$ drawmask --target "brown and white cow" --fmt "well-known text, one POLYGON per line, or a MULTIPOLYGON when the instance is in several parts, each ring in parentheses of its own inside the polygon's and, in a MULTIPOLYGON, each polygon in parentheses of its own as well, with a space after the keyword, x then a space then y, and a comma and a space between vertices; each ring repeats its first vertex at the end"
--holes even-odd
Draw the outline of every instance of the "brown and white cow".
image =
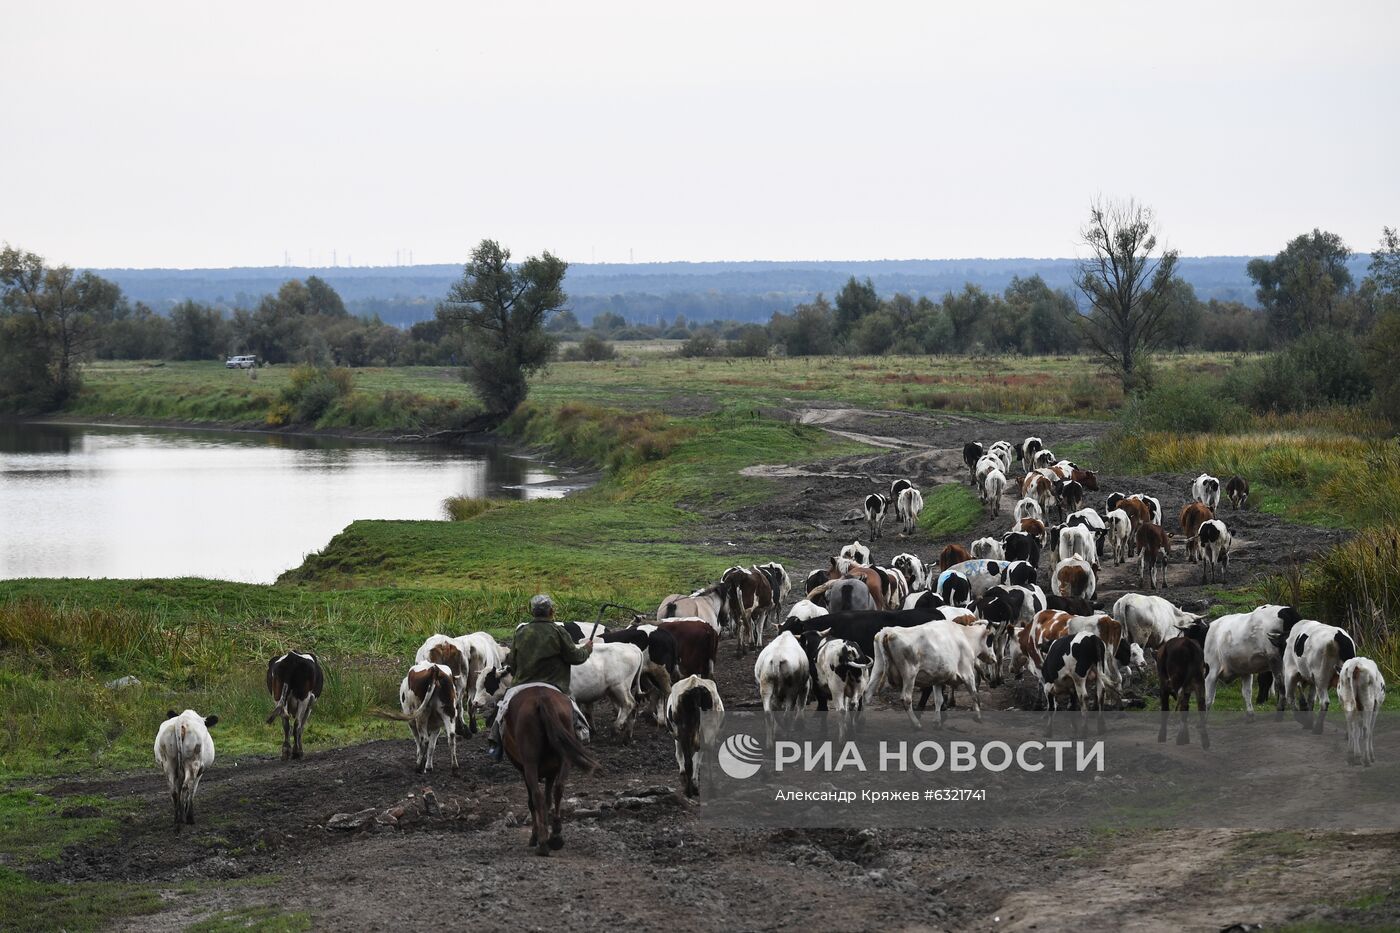
POLYGON ((763 645, 763 622, 773 613, 774 596, 771 584, 766 574, 756 568, 747 568, 736 566, 725 571, 721 579, 727 590, 729 598, 729 614, 736 627, 736 655, 742 657, 750 646, 756 649, 763 645))
POLYGON ((1096 592, 1096 576, 1089 561, 1079 556, 1072 556, 1059 561, 1051 575, 1051 589, 1055 596, 1093 600, 1096 592))
POLYGON ((1214 517, 1213 509, 1201 502, 1191 502, 1183 506, 1179 518, 1179 522, 1181 533, 1186 539, 1186 554, 1188 561, 1194 563, 1199 560, 1201 548, 1197 535, 1202 524, 1214 517))
POLYGON ((449 670, 454 680, 456 707, 456 718, 454 726, 460 736, 467 734, 466 718, 463 711, 463 705, 469 701, 467 691, 471 677, 470 660, 463 652, 455 640, 444 634, 433 634, 420 647, 415 656, 415 664, 431 663, 443 665, 449 670))
POLYGON ((303 734, 313 706, 324 690, 324 673, 315 654, 291 651, 269 660, 265 684, 276 705, 265 721, 270 724, 280 715, 284 730, 281 756, 283 761, 303 758, 303 734))
POLYGON ((420 773, 430 773, 433 768, 433 756, 440 734, 446 732, 454 774, 458 771, 457 744, 457 717, 458 703, 456 679, 449 667, 437 663, 425 662, 413 665, 401 683, 400 692, 401 714, 381 713, 385 718, 408 722, 416 744, 415 770, 420 773))

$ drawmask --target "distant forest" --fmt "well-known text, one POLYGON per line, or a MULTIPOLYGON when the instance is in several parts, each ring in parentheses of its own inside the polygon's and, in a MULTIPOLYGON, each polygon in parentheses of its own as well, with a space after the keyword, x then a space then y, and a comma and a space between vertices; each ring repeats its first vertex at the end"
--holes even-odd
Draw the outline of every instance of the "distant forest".
MULTIPOLYGON (((678 315, 691 322, 723 321, 767 323, 775 312, 787 313, 821 294, 834 297, 851 278, 870 279, 881 298, 899 294, 938 301, 970 284, 992 293, 1001 293, 1014 281, 1038 276, 1052 289, 1073 292, 1074 259, 963 259, 935 260, 593 264, 570 264, 565 285, 575 318, 586 326, 605 311, 637 325, 669 325, 678 315)), ((229 309, 256 307, 264 296, 275 295, 285 281, 316 276, 337 291, 351 315, 371 316, 402 329, 433 318, 436 305, 462 273, 461 265, 440 264, 397 267, 272 267, 216 269, 91 269, 119 286, 126 297, 165 315, 181 301, 192 300, 229 309)), ((1255 287, 1246 270, 1251 257, 1182 258, 1178 271, 1202 302, 1213 300, 1256 306, 1255 287)), ((1358 280, 1364 275, 1368 256, 1359 253, 1348 262, 1358 280)))

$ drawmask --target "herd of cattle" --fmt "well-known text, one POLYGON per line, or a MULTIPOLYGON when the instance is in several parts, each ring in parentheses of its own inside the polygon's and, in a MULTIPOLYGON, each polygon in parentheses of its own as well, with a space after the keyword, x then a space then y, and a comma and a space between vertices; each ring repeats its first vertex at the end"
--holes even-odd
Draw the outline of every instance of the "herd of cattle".
MULTIPOLYGON (((1032 675, 1052 733, 1057 708, 1076 709, 1075 733, 1086 732, 1091 708, 1102 731, 1104 708, 1123 703, 1125 686, 1154 656, 1161 701, 1160 741, 1165 741, 1171 700, 1182 716, 1177 742, 1189 741, 1188 712, 1194 694, 1205 748, 1205 712, 1213 706, 1219 681, 1240 679, 1247 719, 1262 702, 1274 691, 1279 716, 1288 708, 1321 733, 1333 687, 1346 713, 1350 763, 1372 764, 1374 719, 1384 699, 1384 682, 1375 662, 1360 656, 1345 629, 1305 619, 1290 606, 1270 605, 1208 621, 1153 593, 1124 594, 1107 612, 1096 598, 1100 560, 1137 558, 1144 586, 1166 588, 1165 560, 1173 541, 1184 541, 1187 559, 1203 563, 1205 579, 1227 571, 1233 537, 1216 512, 1223 486, 1207 473, 1195 479, 1180 514, 1180 535, 1164 531, 1162 503, 1152 496, 1114 492, 1106 497, 1104 515, 1085 505, 1085 493, 1098 490, 1097 474, 1055 456, 1034 436, 1020 443, 966 444, 963 460, 991 515, 999 514, 1014 462, 1023 466, 1011 526, 1004 534, 944 547, 934 562, 905 552, 877 565, 869 547, 856 540, 805 577, 804 596, 782 612, 794 585, 781 563, 729 568, 718 580, 687 595, 674 594, 624 628, 561 622, 576 641, 595 640, 591 656, 573 669, 570 692, 592 725, 595 704, 607 698, 616 709, 615 733, 627 742, 642 711, 674 736, 677 765, 686 794, 697 795, 701 766, 710 767, 725 707, 714 678, 722 635, 733 635, 737 657, 758 651, 753 674, 771 738, 777 718, 800 716, 811 702, 832 714, 843 737, 882 690, 894 690, 915 727, 931 696, 940 723, 960 687, 980 720, 979 689, 1032 675), (1039 585, 1043 568, 1050 592, 1039 585)), ((416 771, 431 772, 437 743, 445 734, 454 772, 458 768, 457 737, 476 733, 478 715, 491 716, 511 682, 510 649, 482 631, 459 636, 433 635, 423 643, 400 687, 400 712, 379 714, 408 724, 416 744, 416 771)), ((193 796, 215 752, 208 730, 218 719, 170 711, 155 740, 156 759, 169 780, 176 825, 193 822, 193 796)), ((266 684, 284 731, 282 758, 300 758, 308 716, 325 688, 321 664, 313 653, 290 652, 269 660, 266 684)), ((924 497, 903 478, 864 502, 871 538, 879 538, 888 511, 913 534, 924 497)), ((1234 476, 1223 488, 1236 510, 1247 505, 1248 483, 1234 476)))

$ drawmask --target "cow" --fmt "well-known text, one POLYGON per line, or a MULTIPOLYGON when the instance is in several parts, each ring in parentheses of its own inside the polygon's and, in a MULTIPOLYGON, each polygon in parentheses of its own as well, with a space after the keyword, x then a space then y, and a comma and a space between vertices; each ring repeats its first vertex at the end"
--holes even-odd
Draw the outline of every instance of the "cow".
POLYGON ((864 499, 864 512, 869 530, 869 536, 874 540, 880 538, 889 503, 883 495, 873 492, 864 499))
POLYGON ((1111 610, 1112 616, 1123 623, 1130 641, 1147 649, 1157 649, 1173 638, 1188 635, 1203 642, 1208 625, 1203 616, 1184 611, 1160 596, 1130 593, 1118 598, 1111 610))
POLYGON ((1012 562, 1006 560, 978 559, 974 558, 954 566, 940 575, 936 590, 942 593, 944 577, 950 572, 957 572, 966 577, 970 585, 969 598, 975 598, 981 596, 992 586, 1005 582, 1005 577, 1012 562))
POLYGON ((1213 514, 1218 507, 1220 492, 1220 481, 1215 477, 1207 473, 1201 473, 1193 482, 1190 492, 1192 500, 1203 503, 1211 509, 1213 514))
MULTIPOLYGON (((1105 686, 1111 689, 1116 697, 1121 700, 1122 692, 1122 669, 1131 662, 1130 642, 1122 623, 1106 613, 1094 613, 1086 615, 1073 615, 1067 612, 1048 609, 1036 614, 1031 624, 1034 645, 1038 646, 1063 636, 1086 631, 1095 633, 1104 644, 1107 655, 1104 662, 1105 674, 1105 686)), ((1038 653, 1033 650, 1031 655, 1034 660, 1038 653)))
POLYGON ((767 619, 776 625, 781 612, 781 606, 791 592, 792 586, 791 579, 788 573, 781 563, 775 561, 762 564, 755 565, 754 569, 761 572, 767 577, 772 594, 772 605, 767 619))
POLYGON ((626 643, 637 647, 642 657, 643 685, 650 684, 644 691, 649 698, 653 720, 659 725, 664 724, 664 707, 674 682, 679 679, 678 650, 674 636, 670 633, 651 627, 647 630, 633 626, 601 634, 600 640, 606 643, 626 643))
POLYGON ((1001 510, 1001 501, 1006 485, 1006 477, 999 469, 990 471, 983 480, 981 492, 981 498, 990 515, 999 515, 1001 510))
POLYGON ((1170 551, 1170 537, 1159 525, 1147 523, 1138 527, 1135 538, 1139 559, 1140 585, 1144 585, 1151 589, 1156 589, 1159 578, 1163 591, 1167 588, 1166 564, 1170 551))
POLYGON ((1112 555, 1116 565, 1122 566, 1133 544, 1133 526, 1131 518, 1125 510, 1118 508, 1109 512, 1105 519, 1107 533, 1106 542, 1106 552, 1112 555))
POLYGON ((808 601, 832 611, 860 611, 875 610, 881 608, 876 602, 869 588, 863 579, 839 579, 828 580, 808 594, 808 601))
POLYGON ((985 478, 993 472, 1000 472, 1005 474, 1004 464, 1002 460, 993 455, 984 455, 977 463, 974 474, 977 486, 980 491, 985 485, 985 478))
POLYGON ((1218 683, 1222 678, 1227 681, 1240 677, 1247 721, 1254 719, 1253 681, 1256 674, 1261 675, 1258 702, 1267 700, 1270 684, 1274 684, 1280 712, 1284 706, 1282 642, 1302 617, 1292 606, 1270 604, 1256 608, 1253 612, 1223 615, 1211 623, 1205 639, 1206 687, 1206 701, 1208 710, 1213 707, 1218 683))
POLYGON ((1094 532, 1088 526, 1080 525, 1078 526, 1061 526, 1059 530, 1058 555, 1061 561, 1076 556, 1087 560, 1094 571, 1099 569, 1094 532))
POLYGON ((985 623, 965 625, 945 620, 935 620, 910 628, 885 628, 874 636, 873 664, 866 696, 867 704, 886 682, 899 689, 906 712, 916 729, 923 726, 914 709, 913 693, 916 687, 924 688, 919 707, 922 711, 930 693, 935 695, 935 710, 938 726, 946 719, 941 687, 965 687, 970 695, 976 721, 982 721, 977 688, 976 666, 978 661, 996 667, 993 637, 985 623))
POLYGON ((1184 505, 1179 517, 1180 532, 1186 539, 1186 558, 1193 563, 1198 561, 1200 554, 1200 545, 1197 533, 1203 523, 1213 518, 1214 514, 1208 506, 1200 502, 1192 502, 1184 505))
POLYGON ((763 623, 772 616, 774 607, 774 595, 768 576, 758 569, 735 566, 726 570, 721 578, 728 595, 728 616, 737 628, 736 647, 736 656, 743 657, 750 645, 756 650, 763 644, 763 623))
POLYGON ((215 761, 215 747, 208 730, 216 725, 219 720, 218 716, 201 717, 197 712, 187 709, 182 714, 170 709, 158 729, 154 744, 154 753, 157 765, 166 776, 172 800, 175 828, 178 833, 182 825, 195 823, 194 800, 203 773, 215 761))
POLYGON ((1076 467, 1071 468, 1070 479, 1081 484, 1083 489, 1087 491, 1099 491, 1098 476, 1097 471, 1086 470, 1076 467))
POLYGON ((1032 587, 1036 586, 1037 576, 1037 570, 1030 562, 1023 560, 1006 561, 1006 567, 1001 571, 1002 583, 1006 585, 1032 587))
POLYGON ((1208 749, 1210 745, 1205 698, 1204 631, 1195 636, 1181 635, 1169 639, 1157 650, 1157 666, 1160 688, 1161 709, 1158 742, 1165 744, 1171 700, 1175 696, 1181 719, 1176 741, 1179 746, 1190 743, 1189 712, 1191 695, 1195 694, 1202 749, 1208 749))
POLYGON ((573 667, 570 678, 570 692, 591 728, 594 724, 593 705, 603 698, 609 699, 617 709, 615 731, 623 742, 630 742, 637 706, 635 698, 642 694, 643 651, 636 645, 625 642, 597 641, 586 661, 573 667))
POLYGON ((892 566, 903 574, 912 592, 926 589, 927 581, 923 562, 915 555, 907 552, 897 555, 891 562, 892 566))
POLYGON ((970 485, 976 485, 975 469, 976 463, 980 460, 984 453, 984 449, 982 444, 975 442, 966 442, 963 447, 963 460, 969 471, 970 485))
POLYGON ((1059 480, 1052 483, 1052 488, 1061 520, 1064 521, 1066 515, 1082 508, 1084 488, 1081 484, 1072 480, 1059 480))
POLYGON ((1096 578, 1093 567, 1088 561, 1079 556, 1071 556, 1060 561, 1055 568, 1051 578, 1051 589, 1055 596, 1092 600, 1096 592, 1096 578))
POLYGON ((911 590, 907 579, 899 569, 891 567, 877 567, 873 568, 881 577, 882 586, 885 596, 885 608, 894 609, 900 606, 911 590))
POLYGON ((1203 583, 1209 582, 1217 577, 1223 582, 1226 576, 1233 539, 1225 524, 1220 519, 1211 519, 1201 525, 1198 532, 1203 561, 1203 583))
POLYGON ((706 620, 695 617, 669 618, 656 627, 671 634, 676 644, 679 673, 682 678, 694 675, 713 677, 719 642, 718 632, 706 620), (708 632, 702 630, 696 623, 704 625, 708 632))
POLYGON ((303 734, 313 706, 324 691, 324 673, 315 654, 291 651, 269 660, 266 676, 266 687, 275 704, 266 721, 269 725, 280 716, 284 730, 281 757, 283 761, 303 758, 303 734))
POLYGON ((827 615, 829 611, 827 607, 820 606, 809 600, 801 600, 793 605, 783 622, 795 620, 801 622, 827 615))
POLYGON ((814 569, 806 577, 804 583, 804 592, 809 596, 816 589, 824 584, 828 581, 827 573, 825 569, 814 569))
MULTIPOLYGON (((466 693, 470 677, 469 660, 451 637, 441 634, 436 634, 429 636, 415 654, 415 664, 433 663, 443 665, 449 670, 454 681, 454 696, 457 704, 454 725, 458 735, 467 734, 463 709, 464 704, 470 704, 466 693)), ((577 642, 579 636, 571 633, 577 642)))
POLYGON ((1162 524, 1163 520, 1163 513, 1160 502, 1157 498, 1138 493, 1128 496, 1130 500, 1143 503, 1147 508, 1148 512, 1148 520, 1156 524, 1162 524))
POLYGON ((399 693, 401 714, 383 713, 386 718, 408 722, 416 745, 415 770, 419 773, 432 773, 435 748, 441 734, 446 732, 453 773, 457 774, 459 767, 457 752, 457 679, 452 670, 442 664, 428 661, 415 664, 402 680, 399 693))
POLYGON ((722 580, 692 592, 689 596, 673 594, 665 598, 657 609, 656 617, 659 623, 672 618, 701 618, 718 633, 735 622, 726 615, 730 600, 727 586, 722 580))
POLYGON ((1368 767, 1374 763, 1374 726, 1377 713, 1385 701, 1385 682, 1376 664, 1368 658, 1354 657, 1344 662, 1339 672, 1337 685, 1338 699, 1345 713, 1348 733, 1348 764, 1359 764, 1368 767))
POLYGON ((1026 531, 1013 531, 1002 535, 1003 553, 1004 559, 1009 562, 1024 561, 1028 563, 1033 567, 1038 568, 1041 559, 1042 539, 1026 531))
MULTIPOLYGON (((844 742, 847 734, 854 724, 854 716, 863 708, 865 695, 869 684, 872 662, 871 658, 863 653, 857 643, 843 639, 826 639, 819 644, 813 663, 813 678, 822 702, 830 702, 838 723, 838 741, 844 742)), ((819 633, 806 633, 810 636, 819 633)))
POLYGON ((1111 502, 1108 507, 1111 510, 1117 509, 1126 513, 1130 520, 1130 535, 1128 553, 1129 559, 1137 555, 1137 538, 1138 530, 1144 525, 1151 523, 1151 507, 1142 500, 1124 497, 1115 504, 1111 502))
POLYGON ((1246 507, 1249 494, 1249 485, 1247 480, 1238 475, 1233 475, 1227 483, 1225 491, 1234 510, 1238 510, 1246 507))
POLYGON ((1018 531, 1033 536, 1042 549, 1045 544, 1048 532, 1043 521, 1033 518, 1020 519, 1017 527, 1012 531, 1018 531))
POLYGON ((873 567, 857 565, 846 559, 832 558, 827 573, 829 579, 834 580, 845 578, 859 579, 865 583, 876 606, 883 607, 886 603, 885 577, 873 567))
POLYGON ((913 535, 917 526, 917 519, 924 506, 924 500, 919 490, 911 486, 901 491, 896 502, 896 516, 904 523, 904 532, 906 536, 913 535))
POLYGON ((1027 473, 1023 478, 1021 486, 1021 497, 1033 499, 1039 506, 1043 516, 1047 513, 1051 506, 1056 504, 1053 484, 1051 479, 1039 472, 1027 473))
POLYGON ((1330 689, 1337 684, 1341 665, 1357 655, 1354 639, 1343 629, 1305 618, 1294 625, 1286 636, 1275 639, 1275 643, 1283 645, 1284 706, 1309 713, 1316 707, 1315 716, 1294 715, 1315 733, 1322 734, 1329 703, 1330 689))
POLYGON ((1035 454, 1033 464, 1036 469, 1046 469, 1053 468, 1056 458, 1052 451, 1046 449, 1042 449, 1035 454))
POLYGON ((679 681, 672 687, 667 701, 665 714, 666 724, 675 741, 675 754, 686 797, 699 796, 699 778, 702 767, 708 777, 712 773, 719 734, 724 718, 724 706, 714 681, 692 675, 679 681))
POLYGON ((1065 524, 1072 527, 1083 527, 1088 529, 1092 534, 1096 552, 1096 557, 1101 558, 1105 555, 1105 543, 1108 532, 1108 526, 1102 517, 1092 508, 1082 508, 1069 515, 1065 524))
POLYGON ((940 553, 939 562, 939 570, 946 570, 959 563, 969 560, 972 556, 963 546, 956 544, 947 544, 940 553))
POLYGON ((995 442, 988 448, 987 452, 997 457, 1002 461, 1004 473, 1009 473, 1012 464, 1018 455, 1014 454, 1012 445, 1004 440, 995 442))
POLYGON ((1018 521, 1029 518, 1040 520, 1044 518, 1041 506, 1035 499, 1028 497, 1023 497, 1017 501, 1012 511, 1014 520, 1018 521))
POLYGON ((1011 659, 1011 646, 1014 632, 1019 626, 1029 624, 1045 606, 1045 596, 1038 586, 1000 585, 993 587, 975 601, 971 607, 977 616, 990 624, 995 635, 994 646, 1000 662, 992 674, 992 685, 999 685, 1003 679, 1003 670, 1011 659))
POLYGON ((930 610, 940 608, 946 604, 942 597, 931 589, 912 593, 907 597, 902 607, 903 610, 930 610))
POLYGON ((899 497, 903 490, 914 487, 910 480, 901 478, 891 482, 890 492, 888 498, 888 502, 894 505, 896 509, 896 518, 901 518, 899 510, 899 497))
POLYGON ((485 672, 501 666, 507 650, 497 643, 489 633, 477 631, 452 639, 459 651, 466 657, 468 669, 467 680, 467 697, 464 701, 469 734, 475 734, 478 730, 476 715, 477 707, 471 700, 476 696, 480 681, 485 672))
POLYGON ((941 573, 937 581, 936 592, 945 605, 956 606, 967 606, 972 597, 972 589, 970 580, 966 574, 956 569, 949 569, 941 573))
POLYGON ((1019 448, 1024 472, 1030 473, 1034 467, 1034 461, 1037 454, 1041 451, 1043 444, 1041 438, 1032 436, 1025 438, 1019 448))
POLYGON ((788 630, 780 633, 760 652, 754 667, 754 675, 764 713, 768 745, 773 745, 777 713, 788 713, 783 718, 790 723, 800 719, 811 691, 811 663, 796 636, 788 630))
POLYGON ((814 631, 822 633, 824 637, 854 641, 867 656, 873 656, 875 635, 883 629, 893 627, 897 628, 917 626, 936 618, 942 618, 941 607, 903 611, 833 612, 826 616, 804 621, 789 619, 781 629, 801 637, 804 632, 814 631))
POLYGON ((846 559, 863 566, 869 566, 871 562, 871 552, 869 548, 857 540, 843 547, 838 555, 839 558, 846 559))
POLYGON ((1047 708, 1047 736, 1053 737, 1055 715, 1059 697, 1073 693, 1079 707, 1079 718, 1075 728, 1075 735, 1087 734, 1087 715, 1089 704, 1089 686, 1093 686, 1098 733, 1103 734, 1105 730, 1103 714, 1103 692, 1106 670, 1107 649, 1101 638, 1093 632, 1083 631, 1076 634, 1063 636, 1053 641, 1045 655, 1040 669, 1042 689, 1047 708))
POLYGON ((1004 560, 1002 543, 995 538, 988 536, 973 541, 970 547, 970 551, 974 559, 987 559, 1004 560))

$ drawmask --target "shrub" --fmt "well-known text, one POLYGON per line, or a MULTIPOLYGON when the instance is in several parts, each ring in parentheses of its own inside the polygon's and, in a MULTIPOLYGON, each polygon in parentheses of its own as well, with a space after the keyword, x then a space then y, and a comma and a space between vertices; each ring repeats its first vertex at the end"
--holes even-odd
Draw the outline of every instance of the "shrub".
POLYGON ((684 342, 677 352, 679 356, 687 358, 706 357, 711 357, 719 355, 720 349, 717 339, 714 334, 707 332, 700 332, 691 337, 684 342))
POLYGON ((567 361, 603 361, 615 359, 617 355, 615 346, 593 333, 588 333, 578 345, 567 348, 563 354, 563 359, 567 361))
POLYGON ((766 328, 759 325, 747 325, 741 328, 737 337, 729 341, 728 348, 729 355, 736 357, 767 357, 771 348, 771 341, 766 328))
POLYGON ((341 367, 325 368, 310 366, 299 366, 293 372, 288 385, 280 393, 279 404, 274 404, 268 415, 268 423, 283 424, 291 422, 310 423, 317 421, 339 400, 349 395, 353 386, 353 377, 350 370, 341 367))
POLYGON ((1203 432, 1226 432, 1237 429, 1243 424, 1246 414, 1236 402, 1227 395, 1218 381, 1201 377, 1161 383, 1151 389, 1132 395, 1125 406, 1118 431, 1129 435, 1147 432, 1198 433, 1203 432))
POLYGON ((1255 412, 1295 412, 1317 407, 1358 404, 1367 401, 1373 394, 1373 381, 1359 362, 1361 350, 1353 338, 1343 334, 1327 332, 1317 332, 1301 338, 1274 354, 1236 367, 1226 379, 1227 391, 1255 412))
POLYGON ((446 497, 441 504, 447 521, 466 521, 485 513, 503 507, 509 503, 505 500, 472 498, 464 495, 446 497))

